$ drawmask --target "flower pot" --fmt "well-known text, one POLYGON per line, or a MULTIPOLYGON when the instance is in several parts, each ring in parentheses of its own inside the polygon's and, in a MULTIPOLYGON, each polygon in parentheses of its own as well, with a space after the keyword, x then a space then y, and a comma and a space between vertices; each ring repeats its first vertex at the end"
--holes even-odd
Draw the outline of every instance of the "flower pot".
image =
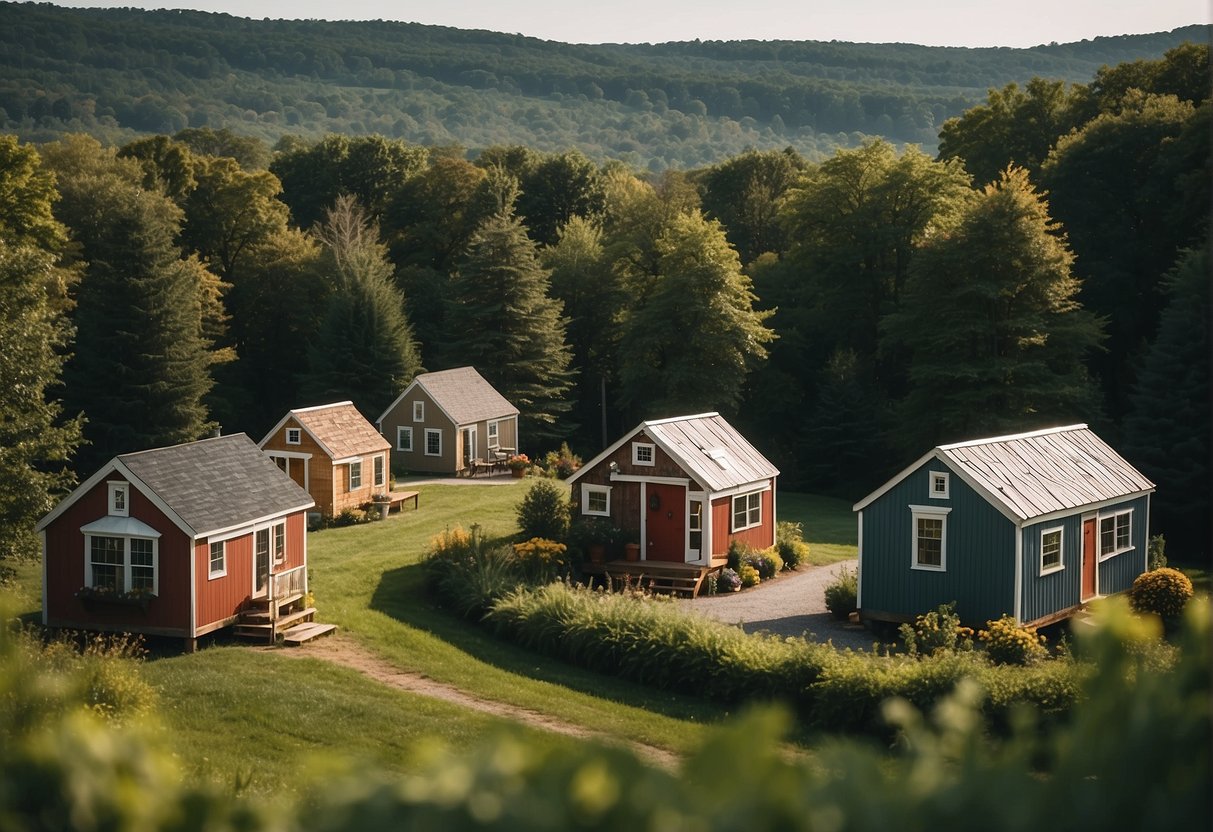
POLYGON ((386 501, 382 502, 376 502, 372 503, 373 508, 378 512, 378 519, 383 520, 387 519, 391 505, 390 501, 386 501))
POLYGON ((634 562, 639 560, 640 547, 639 543, 627 543, 624 547, 626 561, 634 562))
POLYGON ((588 551, 590 562, 596 564, 602 564, 605 560, 605 546, 600 543, 595 544, 590 544, 588 547, 588 551))
POLYGON ((520 479, 525 476, 525 468, 511 468, 511 474, 513 478, 520 479))

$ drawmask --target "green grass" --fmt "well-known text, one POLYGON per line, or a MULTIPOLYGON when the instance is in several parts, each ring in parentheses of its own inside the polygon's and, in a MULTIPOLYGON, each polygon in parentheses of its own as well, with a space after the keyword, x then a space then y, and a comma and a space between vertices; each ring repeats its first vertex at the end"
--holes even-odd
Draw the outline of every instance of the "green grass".
POLYGON ((42 576, 40 558, 27 560, 5 561, 2 565, 13 570, 11 581, 0 585, 6 591, 12 613, 26 623, 40 623, 42 602, 41 595, 42 576))
POLYGON ((807 565, 818 566, 858 557, 857 524, 849 502, 840 499, 809 494, 781 492, 777 496, 777 520, 801 522, 805 539, 810 545, 810 556, 807 565))
MULTIPOLYGON (((187 777, 237 784, 263 794, 296 789, 313 777, 350 762, 366 763, 377 769, 401 772, 417 771, 433 738, 456 750, 465 750, 483 741, 485 734, 515 728, 514 724, 430 698, 406 693, 369 681, 359 673, 316 659, 296 658, 233 647, 214 647, 195 654, 144 662, 144 675, 160 692, 159 710, 169 730, 168 736, 187 777)), ((534 730, 518 729, 542 744, 573 742, 563 737, 534 730)))

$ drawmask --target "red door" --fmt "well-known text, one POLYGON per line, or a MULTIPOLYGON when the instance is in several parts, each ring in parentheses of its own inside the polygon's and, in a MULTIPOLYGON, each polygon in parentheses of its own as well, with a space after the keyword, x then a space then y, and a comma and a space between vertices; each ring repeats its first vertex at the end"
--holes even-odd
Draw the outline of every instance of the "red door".
POLYGON ((1096 592, 1096 577, 1097 559, 1096 555, 1097 529, 1097 518, 1090 518, 1083 521, 1082 577, 1081 600, 1085 601, 1095 596, 1096 592))
POLYGON ((685 530, 686 512, 686 486, 665 484, 647 483, 644 511, 646 518, 646 559, 684 563, 686 554, 685 530))

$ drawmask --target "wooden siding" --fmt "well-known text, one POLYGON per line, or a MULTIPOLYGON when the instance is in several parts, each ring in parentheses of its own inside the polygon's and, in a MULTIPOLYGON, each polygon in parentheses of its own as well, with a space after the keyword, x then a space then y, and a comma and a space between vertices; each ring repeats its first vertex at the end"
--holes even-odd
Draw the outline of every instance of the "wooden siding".
POLYGON ((1108 595, 1129 590, 1134 581, 1147 567, 1147 549, 1149 532, 1147 522, 1149 496, 1147 495, 1117 506, 1100 509, 1100 515, 1110 514, 1127 507, 1132 507, 1131 541, 1133 548, 1098 563, 1098 580, 1097 589, 1100 595, 1108 595))
POLYGON ((416 472, 429 473, 456 473, 459 469, 459 436, 455 426, 422 387, 417 386, 383 417, 380 427, 383 435, 392 446, 392 463, 397 474, 416 472), (427 456, 425 452, 425 428, 442 430, 442 453, 438 456, 427 456), (413 448, 411 452, 396 450, 397 426, 413 427, 413 448), (425 419, 419 423, 412 420, 412 410, 414 401, 422 401, 425 405, 425 419))
MULTIPOLYGON (((195 547, 197 612, 196 625, 200 629, 231 618, 237 614, 251 598, 253 583, 253 544, 254 534, 251 532, 226 541, 226 576, 209 579, 210 544, 208 540, 200 540, 195 547)), ((305 512, 297 512, 285 517, 286 527, 285 539, 286 557, 284 564, 274 565, 271 561, 271 573, 278 573, 306 565, 305 512)), ((258 524, 257 528, 276 525, 277 520, 264 524, 258 524)))
POLYGON ((129 514, 160 532, 158 547, 158 597, 150 602, 147 610, 119 606, 94 610, 87 610, 75 594, 85 583, 85 537, 80 528, 107 515, 107 481, 122 481, 116 474, 102 480, 63 512, 45 530, 46 619, 49 626, 187 636, 189 632, 190 608, 190 539, 134 486, 128 492, 129 514))
MULTIPOLYGON (((262 447, 264 451, 281 451, 312 454, 307 461, 290 459, 291 473, 295 475, 299 464, 307 464, 307 490, 317 504, 312 510, 330 516, 339 514, 346 509, 355 509, 369 501, 374 493, 387 490, 391 459, 388 452, 384 452, 384 485, 376 488, 373 483, 373 459, 379 452, 362 455, 363 469, 362 486, 351 492, 348 487, 348 464, 334 465, 331 456, 306 432, 296 418, 290 417, 283 425, 262 447), (300 444, 286 444, 286 429, 300 429, 300 444)), ((292 476, 302 487, 301 476, 292 476)))
POLYGON ((763 492, 761 497, 762 513, 762 525, 733 534, 730 530, 732 519, 732 496, 712 500, 711 507, 712 539, 712 555, 722 555, 727 553, 730 543, 735 539, 745 543, 754 548, 763 549, 773 545, 775 524, 773 515, 774 493, 772 480, 772 489, 763 492))
POLYGON ((1014 612, 1015 563, 1015 526, 942 462, 930 459, 862 511, 861 601, 863 610, 907 618, 927 612, 941 604, 956 601, 958 613, 965 622, 978 623, 1014 612), (952 509, 946 520, 945 571, 911 569, 913 528, 911 505, 952 509), (929 476, 932 471, 950 473, 949 499, 929 498, 929 476))

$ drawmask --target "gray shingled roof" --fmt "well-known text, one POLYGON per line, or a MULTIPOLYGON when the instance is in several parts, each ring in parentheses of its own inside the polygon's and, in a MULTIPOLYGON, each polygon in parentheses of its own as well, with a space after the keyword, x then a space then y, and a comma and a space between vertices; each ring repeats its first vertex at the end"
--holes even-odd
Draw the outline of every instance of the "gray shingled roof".
POLYGON ((764 480, 778 475, 779 471, 718 413, 698 415, 646 422, 640 427, 670 454, 702 485, 712 491, 719 491, 764 480))
POLYGON ((121 455, 116 458, 162 500, 198 535, 237 526, 287 511, 309 507, 314 504, 311 496, 280 470, 246 434, 240 433, 174 446, 121 455))
POLYGON ((941 446, 937 449, 941 457, 962 472, 1021 521, 1154 489, 1154 485, 1085 425, 1073 425, 1044 431, 941 446))
POLYGON ((462 367, 443 371, 421 374, 414 379, 457 424, 462 425, 519 414, 519 410, 494 389, 473 367, 462 367))

